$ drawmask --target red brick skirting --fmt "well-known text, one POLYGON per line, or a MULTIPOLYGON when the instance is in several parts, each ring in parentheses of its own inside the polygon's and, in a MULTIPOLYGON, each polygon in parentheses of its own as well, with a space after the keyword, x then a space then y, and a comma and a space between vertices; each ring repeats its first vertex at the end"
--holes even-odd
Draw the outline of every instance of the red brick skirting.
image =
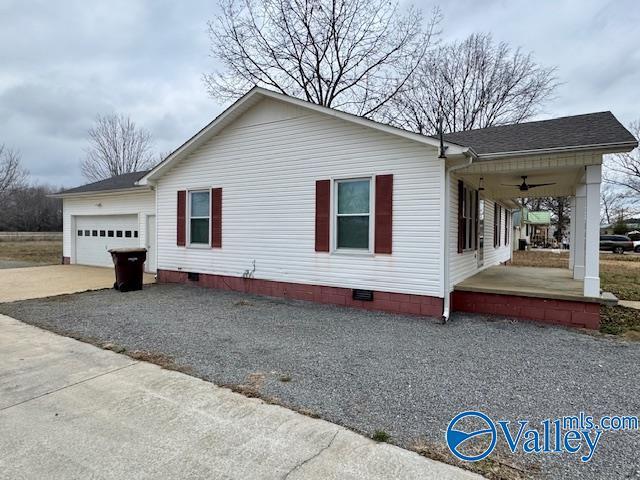
POLYGON ((189 281, 186 272, 182 272, 166 270, 157 270, 157 280, 161 283, 182 283, 198 285, 204 287, 261 295, 309 301, 319 303, 360 308, 393 313, 411 314, 440 317, 443 311, 443 299, 435 297, 374 291, 374 301, 360 301, 352 299, 352 289, 343 288, 282 282, 258 279, 248 279, 237 277, 207 274, 199 273, 199 281, 189 281))
POLYGON ((559 325, 592 329, 600 329, 600 304, 580 301, 559 300, 487 293, 460 291, 454 291, 452 295, 452 311, 459 311, 499 315, 559 325))
POLYGON ((62 264, 67 265, 71 264, 70 263, 70 257, 64 256, 62 258, 62 264))

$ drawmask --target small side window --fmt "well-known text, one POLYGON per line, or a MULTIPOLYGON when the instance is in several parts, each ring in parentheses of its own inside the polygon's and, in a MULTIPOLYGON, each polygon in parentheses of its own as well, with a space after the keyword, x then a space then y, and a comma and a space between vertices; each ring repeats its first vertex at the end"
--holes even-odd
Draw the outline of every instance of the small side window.
POLYGON ((92 235, 93 237, 97 237, 98 235, 98 231, 96 230, 92 230, 92 235))
POLYGON ((125 237, 127 238, 131 238, 132 234, 132 232, 128 230, 126 231, 125 232, 125 237))
POLYGON ((90 236, 90 231, 88 230, 84 230, 84 236, 90 236))
POLYGON ((78 236, 83 236, 83 232, 82 230, 78 230, 77 233, 78 236))
POLYGON ((100 230, 100 237, 105 237, 106 233, 105 230, 100 230))
POLYGON ((114 231, 112 230, 108 230, 108 237, 114 237, 114 231))
POLYGON ((116 233, 116 237, 118 238, 122 238, 123 234, 123 231, 119 230, 117 230, 116 233))

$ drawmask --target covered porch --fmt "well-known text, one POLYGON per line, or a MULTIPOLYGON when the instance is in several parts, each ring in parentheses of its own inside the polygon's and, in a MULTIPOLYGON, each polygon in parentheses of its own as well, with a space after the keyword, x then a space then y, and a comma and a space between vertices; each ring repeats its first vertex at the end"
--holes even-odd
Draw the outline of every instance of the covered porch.
POLYGON ((569 201, 567 214, 569 218, 567 233, 570 239, 569 270, 530 267, 491 267, 456 284, 453 290, 466 291, 483 288, 487 293, 510 293, 542 298, 589 301, 594 302, 603 298, 600 286, 599 263, 600 190, 602 175, 602 151, 585 152, 581 151, 552 154, 490 159, 482 159, 457 172, 468 183, 479 190, 481 197, 496 199, 506 204, 517 205, 520 198, 567 197, 569 201))

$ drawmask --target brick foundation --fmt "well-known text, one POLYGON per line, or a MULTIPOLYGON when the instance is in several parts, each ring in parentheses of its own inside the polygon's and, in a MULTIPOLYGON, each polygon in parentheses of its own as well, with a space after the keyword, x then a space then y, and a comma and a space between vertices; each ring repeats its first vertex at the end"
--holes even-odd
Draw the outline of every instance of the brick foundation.
POLYGON ((246 279, 238 277, 206 274, 199 273, 199 281, 189 281, 186 272, 182 272, 166 270, 157 270, 157 279, 159 283, 182 283, 198 285, 203 287, 290 299, 310 301, 319 303, 361 308, 392 313, 410 314, 440 317, 443 311, 443 299, 435 297, 374 291, 374 301, 360 301, 352 299, 352 289, 343 288, 282 282, 258 279, 246 279))
POLYGON ((591 329, 600 329, 600 305, 596 303, 578 301, 560 300, 476 292, 454 291, 452 295, 452 311, 458 311, 499 315, 552 324, 591 329))
POLYGON ((65 265, 69 265, 70 263, 70 257, 64 256, 62 258, 62 264, 65 265))

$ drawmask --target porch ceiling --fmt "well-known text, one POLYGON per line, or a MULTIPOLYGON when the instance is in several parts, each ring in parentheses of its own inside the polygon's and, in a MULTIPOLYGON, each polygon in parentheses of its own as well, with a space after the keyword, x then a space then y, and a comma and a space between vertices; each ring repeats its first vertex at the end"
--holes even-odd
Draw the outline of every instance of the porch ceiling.
POLYGON ((598 165, 602 163, 602 152, 564 152, 556 154, 521 156, 506 159, 486 160, 478 160, 467 167, 456 172, 466 183, 478 188, 482 177, 484 185, 484 194, 490 198, 503 199, 529 198, 555 196, 568 196, 575 195, 576 188, 585 174, 585 166, 592 165, 598 165), (523 175, 527 175, 527 184, 553 183, 553 185, 532 188, 523 192, 517 187, 509 185, 521 185, 523 175))

